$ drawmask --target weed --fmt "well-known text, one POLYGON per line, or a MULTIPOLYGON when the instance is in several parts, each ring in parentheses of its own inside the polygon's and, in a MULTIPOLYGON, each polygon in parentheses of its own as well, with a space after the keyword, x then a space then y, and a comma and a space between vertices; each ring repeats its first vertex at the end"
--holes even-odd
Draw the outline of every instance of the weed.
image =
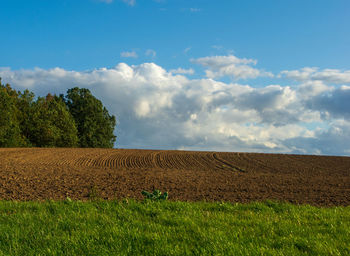
POLYGON ((88 196, 91 201, 96 201, 100 199, 101 199, 100 193, 98 189, 98 188, 94 185, 90 187, 90 192, 89 190, 88 196))
POLYGON ((163 194, 160 190, 154 190, 153 193, 147 192, 148 191, 143 191, 141 192, 143 196, 144 196, 146 200, 148 199, 154 201, 167 200, 168 198, 168 192, 164 192, 163 194))

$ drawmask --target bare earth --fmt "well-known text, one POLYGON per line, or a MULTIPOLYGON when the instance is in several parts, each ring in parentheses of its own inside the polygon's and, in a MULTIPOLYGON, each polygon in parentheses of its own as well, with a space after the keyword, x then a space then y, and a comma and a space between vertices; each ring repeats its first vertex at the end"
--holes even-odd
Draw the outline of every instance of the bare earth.
POLYGON ((30 148, 8 149, 0 148, 0 199, 7 200, 45 200, 49 199, 62 200, 68 196, 73 199, 88 200, 92 193, 105 199, 126 198, 133 198, 142 199, 141 191, 157 189, 168 191, 170 200, 198 201, 221 201, 241 202, 258 201, 267 199, 288 201, 294 203, 318 205, 319 206, 350 205, 350 157, 311 156, 301 155, 239 153, 171 151, 111 149, 64 149, 30 148))

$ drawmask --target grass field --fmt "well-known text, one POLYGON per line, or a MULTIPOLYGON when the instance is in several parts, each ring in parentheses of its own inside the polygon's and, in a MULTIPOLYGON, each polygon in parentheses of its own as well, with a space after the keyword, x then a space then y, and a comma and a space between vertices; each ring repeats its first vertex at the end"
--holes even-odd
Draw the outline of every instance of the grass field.
POLYGON ((305 205, 301 206, 283 203, 271 202, 245 204, 170 202, 142 202, 131 200, 121 201, 94 201, 90 202, 70 201, 25 202, 7 201, 0 201, 0 255, 350 255, 350 207, 319 208, 305 205))

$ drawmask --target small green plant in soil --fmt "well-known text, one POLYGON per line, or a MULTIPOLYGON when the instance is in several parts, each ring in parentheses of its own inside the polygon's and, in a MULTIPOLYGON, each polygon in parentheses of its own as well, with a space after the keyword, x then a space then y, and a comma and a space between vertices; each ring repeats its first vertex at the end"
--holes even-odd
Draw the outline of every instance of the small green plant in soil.
POLYGON ((147 199, 155 201, 166 200, 168 199, 168 192, 164 192, 163 194, 160 190, 154 190, 153 193, 147 192, 148 191, 143 191, 141 192, 142 194, 145 198, 147 201, 147 199))
POLYGON ((98 188, 96 187, 98 186, 92 185, 90 188, 90 190, 88 194, 88 198, 92 201, 94 201, 101 200, 101 196, 98 188))

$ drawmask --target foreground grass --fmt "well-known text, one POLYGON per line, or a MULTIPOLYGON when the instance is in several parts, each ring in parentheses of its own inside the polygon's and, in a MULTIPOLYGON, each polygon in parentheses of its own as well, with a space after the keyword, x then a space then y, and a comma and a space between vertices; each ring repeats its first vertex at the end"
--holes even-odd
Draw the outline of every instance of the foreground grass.
POLYGON ((131 201, 61 202, 0 202, 0 255, 350 255, 350 207, 326 208, 319 208, 308 206, 297 206, 289 204, 272 202, 243 204, 214 203, 156 202, 146 203, 131 201))

